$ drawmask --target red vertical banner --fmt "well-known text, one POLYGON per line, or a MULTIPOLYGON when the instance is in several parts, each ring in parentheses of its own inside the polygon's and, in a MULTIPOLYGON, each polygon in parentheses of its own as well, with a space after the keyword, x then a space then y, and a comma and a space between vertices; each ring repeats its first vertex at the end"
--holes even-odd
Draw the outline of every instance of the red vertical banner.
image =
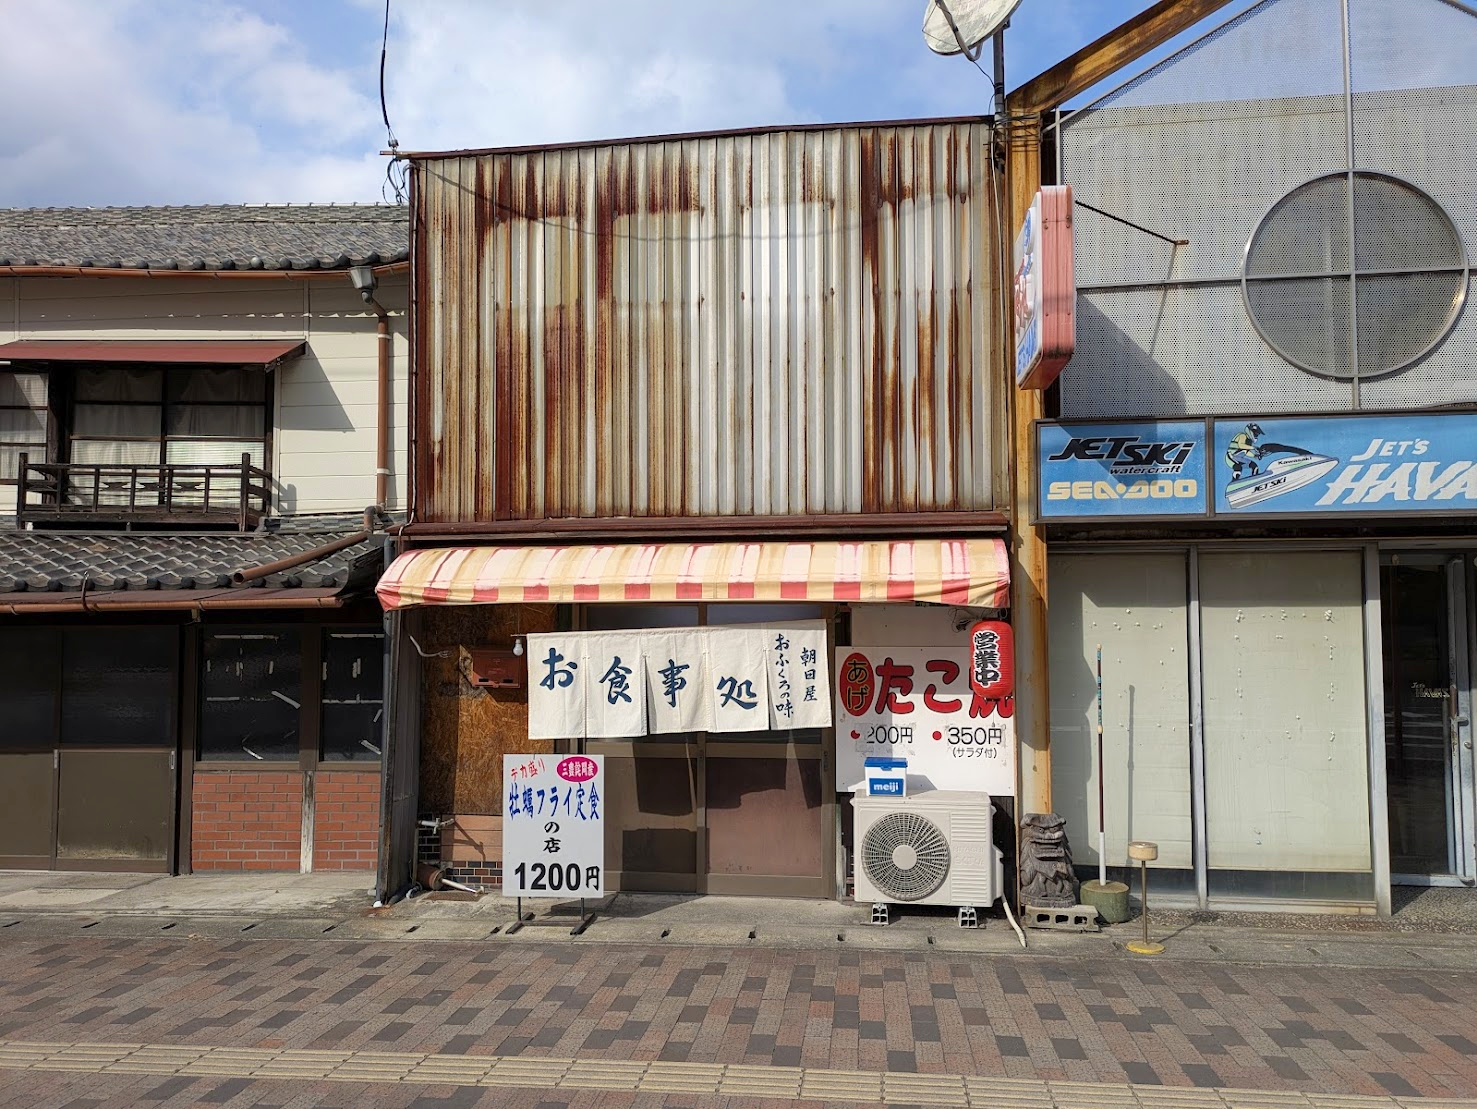
POLYGON ((970 684, 977 697, 1003 716, 1013 715, 1014 669, 1014 652, 1013 629, 1009 623, 998 619, 976 622, 970 629, 970 684))

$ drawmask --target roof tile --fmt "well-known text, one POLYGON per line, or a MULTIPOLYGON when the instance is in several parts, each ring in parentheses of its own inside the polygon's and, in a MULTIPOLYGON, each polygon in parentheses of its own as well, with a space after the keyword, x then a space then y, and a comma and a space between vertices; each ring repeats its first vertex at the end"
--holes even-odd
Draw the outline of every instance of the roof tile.
MULTIPOLYGON (((38 531, 0 531, 0 592, 73 592, 86 589, 145 591, 158 589, 229 588, 233 571, 277 561, 356 533, 342 530, 174 535, 134 533, 85 534, 38 531)), ((335 553, 236 588, 275 587, 337 588, 342 592, 372 586, 381 557, 380 539, 372 538, 335 553)))
POLYGON ((57 266, 122 269, 234 270, 316 270, 400 262, 408 258, 408 208, 396 205, 312 205, 304 206, 220 206, 0 209, 0 266, 57 266))

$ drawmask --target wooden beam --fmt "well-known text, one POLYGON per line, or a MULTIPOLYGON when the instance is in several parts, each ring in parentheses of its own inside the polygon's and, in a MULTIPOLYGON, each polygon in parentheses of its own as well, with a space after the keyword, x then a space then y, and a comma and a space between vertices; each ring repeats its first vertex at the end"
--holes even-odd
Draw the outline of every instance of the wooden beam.
MULTIPOLYGON (((1033 520, 1038 461, 1034 446, 1034 422, 1044 416, 1043 392, 1015 388, 1013 341, 1003 342, 1004 375, 1011 398, 1012 441, 1015 445, 1012 470, 1011 621, 1014 630, 1016 670, 1015 705, 1020 785, 1018 814, 1052 812, 1051 750, 1047 602, 1047 550, 1044 528, 1033 520)), ((1005 243, 1011 243, 1041 185, 1040 127, 1011 127, 1007 137, 1007 214, 1010 221, 1005 243)), ((1003 264, 1011 265, 1009 253, 1003 264)))
POLYGON ((1159 0, 1152 6, 1016 89, 1007 98, 1008 109, 1012 115, 1032 115, 1053 109, 1132 63, 1228 4, 1231 0, 1159 0))

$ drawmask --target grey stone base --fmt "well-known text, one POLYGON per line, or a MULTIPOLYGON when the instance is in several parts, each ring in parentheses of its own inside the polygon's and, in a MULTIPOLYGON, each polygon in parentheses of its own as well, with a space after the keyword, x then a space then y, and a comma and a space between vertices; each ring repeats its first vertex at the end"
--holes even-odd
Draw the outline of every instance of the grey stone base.
POLYGON ((1027 905, 1024 910, 1022 923, 1028 928, 1074 932, 1098 932, 1098 911, 1096 907, 1081 904, 1067 908, 1044 908, 1027 905))

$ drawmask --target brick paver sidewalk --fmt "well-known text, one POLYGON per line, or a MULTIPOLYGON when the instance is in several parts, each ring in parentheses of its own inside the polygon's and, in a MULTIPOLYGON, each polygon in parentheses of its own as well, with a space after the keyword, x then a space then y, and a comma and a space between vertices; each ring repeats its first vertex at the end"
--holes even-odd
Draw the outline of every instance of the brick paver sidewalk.
MULTIPOLYGON (((1477 1096, 1477 974, 1199 965, 1173 961, 1017 958, 992 960, 837 949, 820 952, 512 943, 409 945, 259 940, 229 943, 183 937, 152 941, 96 939, 0 943, 0 1041, 166 1045, 744 1064, 1088 1082, 1449 1098, 1477 1096)), ((62 1075, 4 1071, 0 1104, 279 1103, 248 1079, 91 1075, 89 1085, 62 1075)), ((485 1091, 358 1091, 341 1084, 307 1104, 476 1104, 485 1091)), ((562 1090, 549 1105, 608 1103, 562 1090)), ((627 1093, 609 1104, 653 1104, 627 1093)))

